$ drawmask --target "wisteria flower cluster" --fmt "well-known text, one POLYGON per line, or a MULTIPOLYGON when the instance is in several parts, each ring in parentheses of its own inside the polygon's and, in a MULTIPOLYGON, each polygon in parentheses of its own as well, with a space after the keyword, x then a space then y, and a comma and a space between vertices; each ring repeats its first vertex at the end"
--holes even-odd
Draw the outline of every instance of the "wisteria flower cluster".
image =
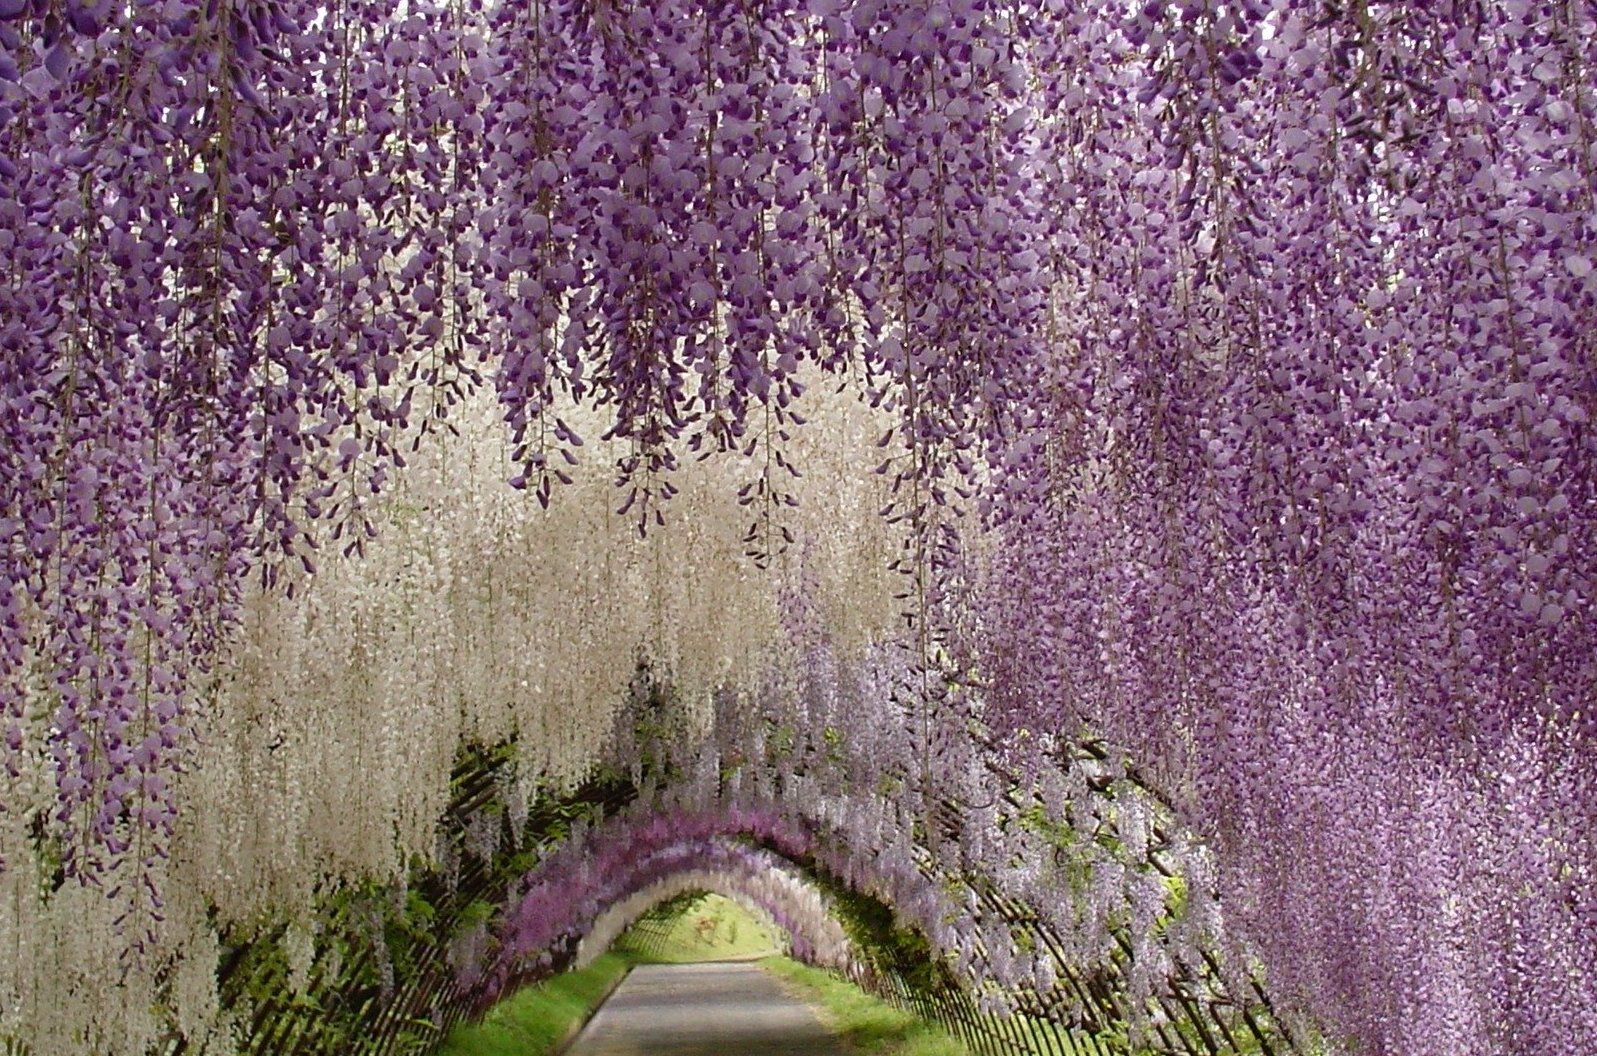
MULTIPOLYGON (((1169 816, 1204 842, 1229 929, 1257 950, 1277 995, 1357 1052, 1533 1052, 1585 1056, 1597 1042, 1597 643, 1593 335, 1597 333, 1597 12, 1563 2, 873 0, 422 2, 0 0, 0 884, 0 932, 19 953, 0 969, 0 1031, 50 1004, 49 985, 94 991, 79 1023, 50 1022, 63 1052, 158 1036, 149 1011, 180 943, 270 907, 305 906, 322 883, 397 872, 431 845, 455 744, 519 733, 551 780, 579 774, 644 665, 681 690, 718 749, 675 760, 848 829, 877 824, 837 782, 902 792, 903 863, 988 858, 992 830, 938 824, 941 801, 980 804, 983 758, 1010 756, 1018 777, 1059 765, 1061 745, 1101 742, 1169 816), (92 984, 111 948, 138 992, 92 984), (96 921, 75 955, 34 939, 96 921), (849 700, 876 696, 876 729, 848 728, 849 700), (729 652, 702 611, 748 625, 729 652), (827 728, 851 729, 844 759, 827 766, 827 728), (497 450, 471 439, 486 416, 503 430, 497 450), (541 575, 495 574, 509 554, 541 575), (794 705, 806 722, 756 722, 794 705)), ((1143 926, 1158 916, 1152 883, 1131 909, 1143 926)))

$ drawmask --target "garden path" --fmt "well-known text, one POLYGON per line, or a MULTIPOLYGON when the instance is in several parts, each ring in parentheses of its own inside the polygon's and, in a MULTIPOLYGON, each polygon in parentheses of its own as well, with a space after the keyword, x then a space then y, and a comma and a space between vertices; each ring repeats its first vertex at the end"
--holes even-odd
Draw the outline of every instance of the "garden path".
POLYGON ((635 968, 567 1049, 566 1056, 741 1056, 843 1056, 845 1051, 838 1036, 825 1026, 807 1004, 789 995, 777 979, 752 962, 706 962, 680 965, 648 965, 635 968))

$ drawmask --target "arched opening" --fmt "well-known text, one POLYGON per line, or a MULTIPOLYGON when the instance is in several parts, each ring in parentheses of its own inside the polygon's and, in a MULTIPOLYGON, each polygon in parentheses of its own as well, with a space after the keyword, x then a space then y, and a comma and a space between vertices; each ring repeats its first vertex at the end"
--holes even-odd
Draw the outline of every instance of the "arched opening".
MULTIPOLYGON (((675 897, 664 899, 635 918, 611 944, 610 949, 658 961, 756 960, 790 951, 791 939, 761 907, 751 901, 715 891, 695 888, 675 897)), ((582 963, 586 951, 579 951, 578 964, 582 963)), ((596 927, 593 939, 602 928, 596 927)))
POLYGON ((853 963, 851 943, 832 914, 821 891, 796 872, 771 861, 767 869, 752 871, 690 869, 658 879, 602 911, 579 945, 574 964, 580 968, 607 949, 628 930, 663 904, 679 902, 685 897, 714 892, 739 907, 781 944, 781 951, 805 962, 846 971, 853 963))

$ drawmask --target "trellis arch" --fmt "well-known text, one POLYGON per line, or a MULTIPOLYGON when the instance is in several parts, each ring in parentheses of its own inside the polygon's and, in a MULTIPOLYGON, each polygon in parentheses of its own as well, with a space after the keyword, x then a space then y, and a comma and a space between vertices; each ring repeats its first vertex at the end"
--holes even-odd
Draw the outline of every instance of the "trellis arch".
POLYGON ((822 892, 792 869, 772 861, 764 869, 750 874, 696 866, 662 877, 604 909, 581 940, 574 964, 580 968, 611 946, 624 931, 664 903, 691 893, 719 894, 749 913, 754 919, 787 944, 787 951, 805 962, 846 972, 855 965, 849 940, 826 905, 822 892))
POLYGON ((698 710, 746 710, 653 768, 709 805, 763 799, 879 854, 879 875, 840 857, 999 1001, 1029 973, 1051 995, 1055 964, 1077 968, 1069 1010, 1188 1048, 1181 1009, 1247 1019, 1261 990, 1363 1051, 1597 1051, 1596 586, 1586 556, 1597 552, 1596 14, 1591 3, 1272 0, 655 0, 385 2, 381 0, 0 0, 0 936, 0 1034, 45 1056, 224 1042, 227 1032, 310 1048, 337 1025, 275 1016, 282 988, 221 1008, 240 964, 303 990, 357 949, 385 969, 343 991, 384 1017, 380 1044, 422 1027, 396 975, 425 992, 489 935, 481 915, 529 865, 495 846, 527 827, 475 811, 464 848, 444 817, 458 749, 520 735, 526 771, 565 790, 588 780, 640 649, 698 710), (1020 945, 1006 907, 1015 894, 1050 927, 1059 955, 1020 945), (959 904, 953 928, 929 908, 943 886, 959 904))

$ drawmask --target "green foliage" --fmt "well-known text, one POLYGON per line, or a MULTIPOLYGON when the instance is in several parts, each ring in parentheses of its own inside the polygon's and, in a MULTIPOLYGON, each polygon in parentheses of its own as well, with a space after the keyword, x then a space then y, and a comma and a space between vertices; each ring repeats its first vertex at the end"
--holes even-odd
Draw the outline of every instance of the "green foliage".
POLYGON ((1034 803, 1016 815, 1016 819, 1025 830, 1035 833, 1043 837, 1056 848, 1069 848, 1076 842, 1077 836, 1074 829, 1067 823, 1050 818, 1046 809, 1041 803, 1034 803))
POLYGON ((1163 935, 1170 924, 1181 919, 1185 914, 1189 903, 1188 886, 1184 878, 1178 875, 1164 876, 1166 892, 1166 911, 1159 916, 1154 925, 1155 935, 1163 935))
POLYGON ((797 733, 794 727, 790 725, 782 725, 774 727, 770 732, 766 742, 768 762, 774 762, 793 753, 797 745, 797 733))
POLYGON ((486 901, 478 899, 469 903, 458 912, 453 930, 453 935, 460 935, 491 920, 496 911, 496 906, 486 901))
POLYGON ((1118 1020, 1095 1036, 1098 1043, 1113 1052, 1130 1054, 1128 1056, 1160 1056, 1154 1049, 1143 1046, 1132 1047, 1128 1025, 1123 1020, 1118 1020))
POLYGON ((511 877, 520 877, 531 871, 536 865, 542 856, 538 848, 530 847, 503 858, 496 872, 501 871, 511 877))
POLYGON ((900 926, 890 907, 878 899, 835 882, 823 874, 818 873, 810 877, 826 894, 834 915, 857 950, 877 967, 897 976, 913 987, 930 990, 939 985, 942 965, 934 958, 929 940, 915 928, 900 926))

